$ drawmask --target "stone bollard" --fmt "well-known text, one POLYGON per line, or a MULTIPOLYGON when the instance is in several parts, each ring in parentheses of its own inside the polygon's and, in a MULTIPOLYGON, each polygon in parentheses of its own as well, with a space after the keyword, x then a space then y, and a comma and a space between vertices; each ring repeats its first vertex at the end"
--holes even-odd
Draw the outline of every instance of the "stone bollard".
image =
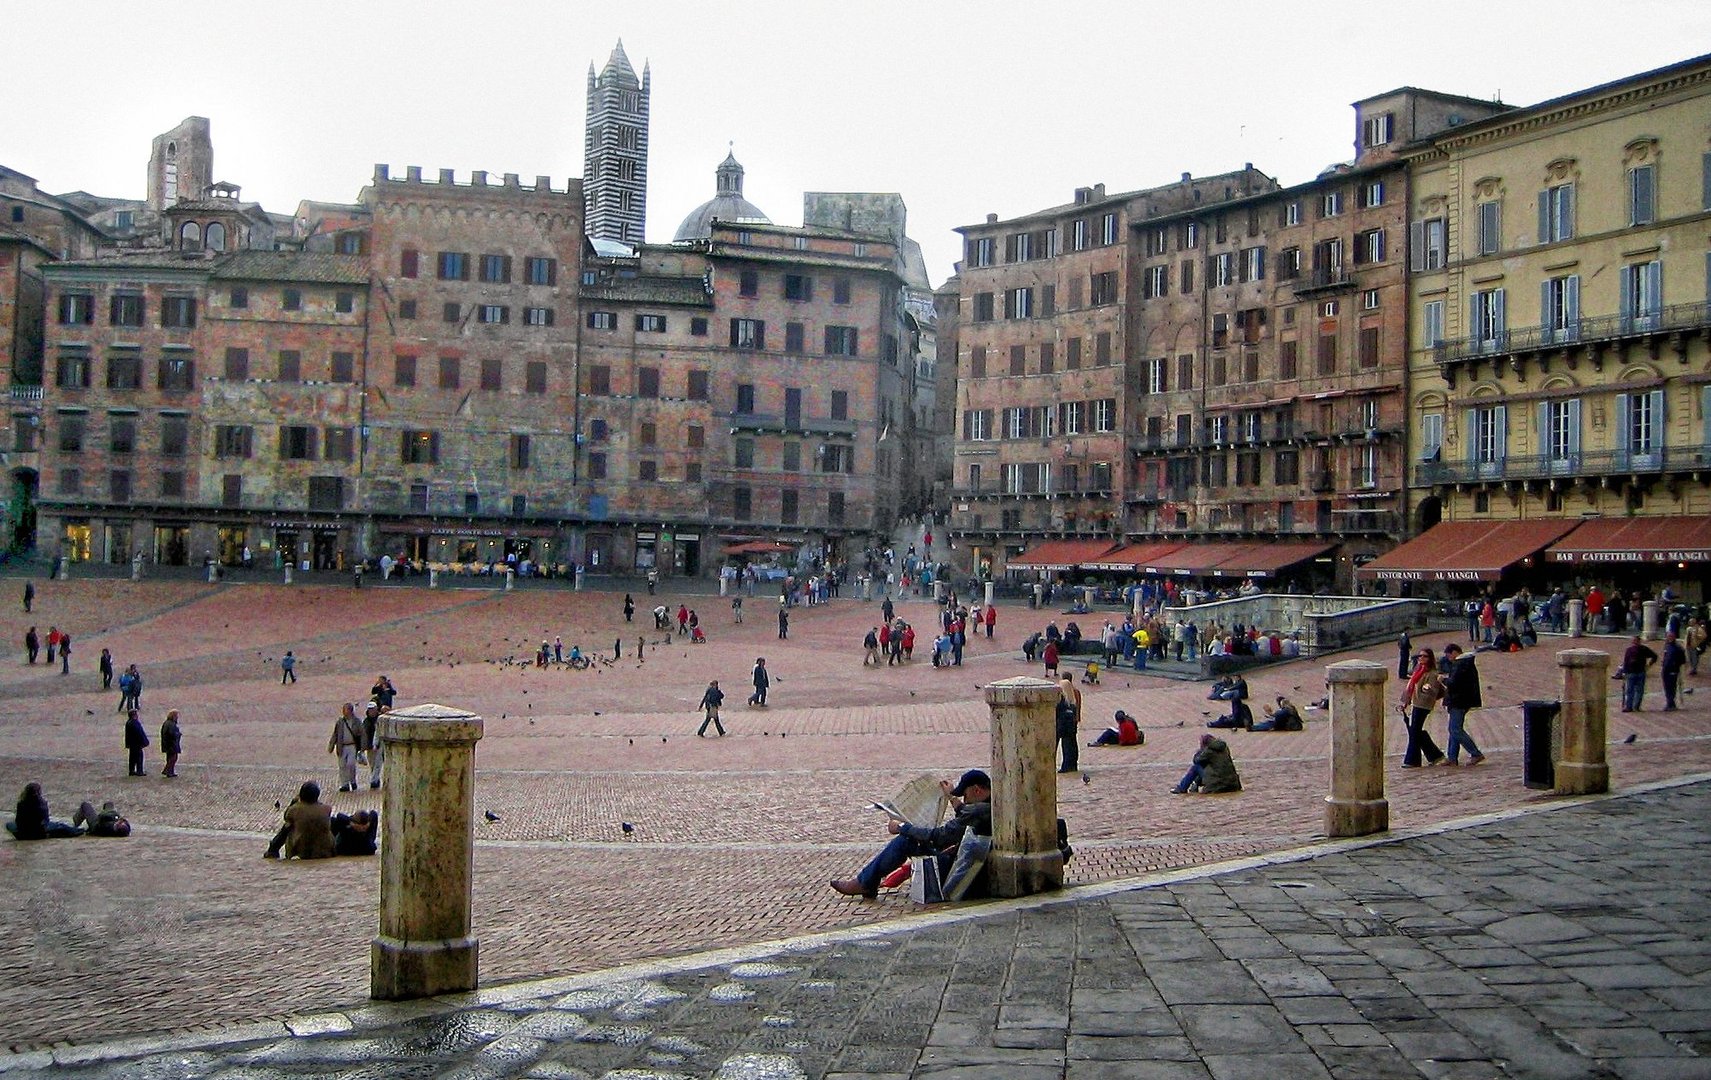
POLYGON ((573 576, 573 591, 579 592, 583 591, 584 583, 584 576, 585 572, 583 567, 579 565, 575 568, 573 576))
POLYGON ((474 747, 483 734, 483 719, 469 712, 426 703, 386 714, 378 726, 387 773, 383 794, 380 860, 379 933, 371 944, 371 997, 383 1000, 410 999, 476 989, 478 981, 478 944, 472 930, 474 747))
POLYGON ((1063 879, 1062 855, 1057 846, 1057 778, 1055 770, 1055 710, 1060 691, 1055 683, 1031 677, 1017 677, 990 684, 983 690, 990 709, 993 847, 987 863, 992 896, 1010 898, 1061 888, 1063 879))
POLYGON ((1609 790, 1609 771, 1606 756, 1607 721, 1610 654, 1596 649, 1571 649, 1557 652, 1557 661, 1563 670, 1560 722, 1562 726, 1562 753, 1555 765, 1555 791, 1560 794, 1583 794, 1604 793, 1609 790))
POLYGON ((1045 605, 1045 592, 1043 584, 1035 583, 1032 587, 1034 601, 1033 605, 1035 609, 1043 609, 1045 605))
POLYGON ((934 602, 940 604, 944 603, 945 597, 945 582, 936 579, 932 584, 932 594, 934 602))
POLYGON ((1384 795, 1383 729, 1385 684, 1388 678, 1388 666, 1370 661, 1350 660, 1329 665, 1326 670, 1330 688, 1330 716, 1332 728, 1331 767, 1331 793, 1326 800, 1326 835, 1333 838, 1365 835, 1388 830, 1388 802, 1384 795))
POLYGON ((516 573, 514 569, 508 567, 505 572, 504 585, 504 591, 509 592, 514 590, 516 573))
POLYGON ((131 566, 131 581, 137 582, 142 580, 142 561, 139 559, 133 559, 131 566))
POLYGON ((987 581, 983 583, 983 607, 989 607, 994 605, 995 589, 995 583, 991 581, 987 581))
POLYGON ((1655 600, 1647 600, 1642 603, 1642 632, 1645 640, 1657 640, 1661 637, 1660 610, 1661 604, 1655 600))
POLYGON ((210 562, 207 567, 207 579, 208 583, 217 583, 219 579, 219 564, 216 562, 210 562))
MULTIPOLYGON (((729 581, 722 573, 719 580, 719 598, 727 597, 729 581)), ((580 590, 581 584, 581 576, 579 571, 577 578, 577 589, 580 590)))
POLYGON ((429 573, 429 588, 433 589, 438 587, 438 578, 439 572, 437 568, 430 568, 429 573))
POLYGON ((58 560, 57 574, 55 576, 62 581, 70 579, 69 566, 70 568, 70 559, 65 556, 60 556, 58 560))
POLYGON ((1579 638, 1584 636, 1585 630, 1585 602, 1580 599, 1570 599, 1568 603, 1568 633, 1571 638, 1579 638))
POLYGON ((287 562, 284 566, 284 584, 289 585, 293 583, 293 575, 294 567, 291 562, 287 562))
POLYGON ((1082 602, 1082 606, 1091 610, 1095 601, 1096 588, 1089 586, 1084 586, 1081 588, 1082 602))

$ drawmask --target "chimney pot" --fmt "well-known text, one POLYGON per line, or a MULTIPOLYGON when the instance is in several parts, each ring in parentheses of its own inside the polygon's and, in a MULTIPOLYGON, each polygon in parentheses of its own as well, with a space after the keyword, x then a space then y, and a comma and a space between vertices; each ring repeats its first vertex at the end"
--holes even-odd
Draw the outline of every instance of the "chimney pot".
POLYGON ((438 172, 440 184, 449 186, 454 184, 454 170, 449 168, 441 168, 438 172))

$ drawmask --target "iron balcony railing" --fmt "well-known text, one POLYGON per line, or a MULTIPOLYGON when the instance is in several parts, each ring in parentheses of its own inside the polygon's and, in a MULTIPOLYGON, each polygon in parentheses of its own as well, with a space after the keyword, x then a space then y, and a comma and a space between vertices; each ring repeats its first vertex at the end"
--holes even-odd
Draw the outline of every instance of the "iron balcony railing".
POLYGON ((1665 307, 1653 312, 1577 319, 1563 326, 1536 326, 1505 330, 1442 341, 1433 347, 1434 359, 1439 363, 1609 341, 1672 330, 1693 329, 1711 325, 1711 301, 1665 307))
POLYGON ((1701 444, 1645 450, 1620 450, 1588 451, 1567 455, 1508 456, 1490 461, 1454 461, 1421 463, 1416 468, 1416 487, 1509 480, 1568 478, 1583 476, 1631 475, 1682 472, 1711 468, 1711 446, 1701 444))

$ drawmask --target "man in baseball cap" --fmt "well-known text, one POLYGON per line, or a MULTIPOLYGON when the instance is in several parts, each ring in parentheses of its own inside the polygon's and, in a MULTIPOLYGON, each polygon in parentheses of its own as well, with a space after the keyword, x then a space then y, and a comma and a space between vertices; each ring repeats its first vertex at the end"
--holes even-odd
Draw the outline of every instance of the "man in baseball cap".
POLYGON ((991 836, 991 781, 986 771, 971 769, 962 774, 954 786, 947 779, 939 783, 950 799, 955 815, 942 825, 931 827, 891 818, 886 825, 892 839, 854 878, 831 880, 831 888, 843 895, 876 899, 881 880, 916 855, 941 855, 942 868, 948 868, 947 848, 953 853, 967 831, 971 829, 978 835, 991 836))

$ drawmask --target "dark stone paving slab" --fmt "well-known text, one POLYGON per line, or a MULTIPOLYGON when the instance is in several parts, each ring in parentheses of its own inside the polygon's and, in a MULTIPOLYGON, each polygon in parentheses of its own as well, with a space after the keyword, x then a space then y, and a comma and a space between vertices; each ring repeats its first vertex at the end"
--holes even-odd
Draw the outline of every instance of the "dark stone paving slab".
POLYGON ((0 1057, 0 1077, 151 1078, 467 1078, 471 1080, 757 1080, 1141 1078, 1539 1080, 1711 1080, 1711 1015, 1705 926, 1694 891, 1711 873, 1711 782, 1527 814, 1437 835, 1317 855, 1311 860, 1044 904, 972 907, 943 922, 754 951, 747 958, 492 989, 468 1000, 367 1006, 214 1036, 197 1034, 0 1057))

